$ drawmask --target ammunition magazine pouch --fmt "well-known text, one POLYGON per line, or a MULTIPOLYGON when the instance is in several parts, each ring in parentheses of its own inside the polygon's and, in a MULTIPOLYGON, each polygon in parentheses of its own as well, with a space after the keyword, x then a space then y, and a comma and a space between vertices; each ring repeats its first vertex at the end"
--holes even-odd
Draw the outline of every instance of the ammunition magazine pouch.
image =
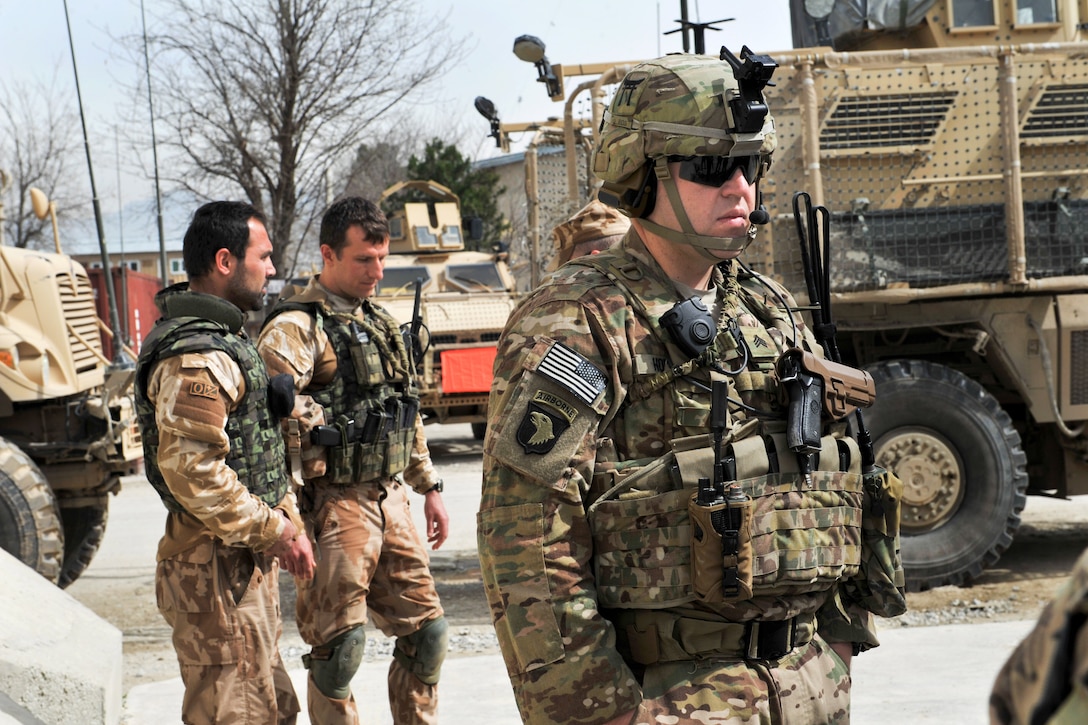
POLYGON ((863 487, 857 443, 850 438, 822 437, 820 453, 813 456, 813 471, 807 477, 801 473, 783 433, 751 435, 730 445, 736 461, 737 481, 730 482, 746 495, 733 542, 714 538, 715 528, 692 516, 691 507, 698 480, 712 470, 713 454, 708 435, 676 440, 670 453, 656 459, 597 466, 593 487, 614 484, 587 509, 594 540, 594 561, 599 603, 604 608, 663 608, 697 600, 709 602, 736 601, 751 597, 820 591, 858 574, 861 559, 863 487), (696 530, 702 530, 703 542, 696 539, 696 530))
POLYGON ((900 552, 900 538, 899 534, 902 490, 902 484, 896 476, 877 466, 874 471, 864 475, 864 501, 865 513, 862 530, 862 551, 859 575, 844 583, 844 593, 847 598, 858 602, 868 610, 882 617, 894 617, 906 612, 905 584, 900 552))
POLYGON ((358 412, 357 417, 338 416, 333 426, 318 426, 311 430, 311 442, 327 447, 327 478, 331 484, 348 485, 396 475, 407 468, 413 448, 416 430, 415 423, 419 405, 417 400, 409 398, 388 398, 383 408, 373 408, 358 412))
POLYGON ((815 631, 815 620, 812 614, 798 615, 791 619, 776 621, 754 621, 739 623, 702 620, 654 610, 624 610, 607 613, 616 626, 618 650, 629 660, 645 666, 668 662, 728 658, 754 660, 777 660, 811 641, 815 631))

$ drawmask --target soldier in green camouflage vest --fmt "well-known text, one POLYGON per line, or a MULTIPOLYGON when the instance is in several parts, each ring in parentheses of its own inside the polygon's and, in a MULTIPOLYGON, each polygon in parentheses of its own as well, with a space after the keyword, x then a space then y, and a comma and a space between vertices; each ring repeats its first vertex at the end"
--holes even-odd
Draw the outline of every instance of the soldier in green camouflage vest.
POLYGON ((862 471, 861 455, 844 422, 826 414, 804 450, 789 437, 788 396, 777 368, 785 352, 823 356, 785 289, 741 269, 735 259, 754 238, 753 222, 767 222, 756 188, 775 147, 774 125, 757 87, 740 83, 727 63, 708 57, 677 55, 638 65, 620 83, 604 121, 592 168, 604 184, 598 196, 633 218, 621 245, 566 263, 515 310, 500 340, 489 410, 478 540, 485 589, 521 716, 528 723, 846 723, 849 719, 851 655, 878 644, 871 614, 896 615, 904 608, 898 553, 897 480, 881 471, 862 471))
POLYGON ((170 625, 185 689, 181 719, 194 724, 233 722, 294 723, 300 706, 279 653, 279 565, 298 577, 312 577, 313 560, 286 469, 280 419, 290 412, 293 394, 271 385, 264 365, 243 329, 246 311, 261 308, 267 278, 275 272, 270 260, 272 249, 261 213, 246 203, 213 202, 198 209, 184 239, 183 254, 190 281, 162 290, 155 301, 163 315, 144 342, 137 368, 136 397, 148 478, 170 512, 158 551, 156 597, 160 611, 170 625))
POLYGON ((297 394, 287 445, 298 450, 298 465, 305 484, 300 496, 305 522, 320 554, 312 581, 299 581, 296 616, 301 637, 313 648, 304 659, 309 670, 307 708, 314 725, 352 725, 359 722, 358 708, 349 684, 363 657, 368 611, 384 634, 397 639, 388 675, 389 701, 395 723, 437 723, 438 681, 446 650, 446 623, 430 571, 427 551, 410 515, 408 488, 423 496, 427 538, 437 550, 448 534, 448 517, 441 497, 442 483, 432 466, 420 416, 414 365, 396 321, 372 300, 388 250, 388 223, 374 203, 350 196, 331 205, 322 218, 320 236, 323 269, 303 290, 286 293, 271 312, 257 343, 270 372, 291 375, 297 394))
POLYGON ((1088 722, 1088 601, 1088 550, 1078 559, 1069 578, 1046 606, 1033 629, 1017 646, 1000 671, 993 686, 990 701, 990 722, 994 725, 1029 725, 1037 723, 1052 725, 1077 725, 1088 722))

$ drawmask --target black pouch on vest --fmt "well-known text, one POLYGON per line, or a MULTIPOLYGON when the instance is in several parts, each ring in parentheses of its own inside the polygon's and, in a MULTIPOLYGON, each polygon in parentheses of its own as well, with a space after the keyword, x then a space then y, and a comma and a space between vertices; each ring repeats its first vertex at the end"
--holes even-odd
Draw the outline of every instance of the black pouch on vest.
POLYGON ((356 445, 354 432, 355 428, 353 420, 344 415, 336 417, 335 426, 340 432, 340 444, 327 448, 327 475, 331 483, 342 485, 350 484, 355 482, 354 467, 356 445))

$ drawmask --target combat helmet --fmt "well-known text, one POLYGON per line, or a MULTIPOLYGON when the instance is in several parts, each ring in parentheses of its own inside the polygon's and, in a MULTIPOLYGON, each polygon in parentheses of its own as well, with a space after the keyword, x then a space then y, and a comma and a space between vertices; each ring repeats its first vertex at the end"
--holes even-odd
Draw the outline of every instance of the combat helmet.
MULTIPOLYGON (((754 175, 750 182, 757 184, 767 169, 776 144, 774 122, 761 93, 777 66, 768 56, 754 54, 745 46, 739 59, 723 47, 721 57, 676 54, 639 64, 628 73, 618 87, 606 113, 594 155, 594 174, 603 182, 598 198, 632 217, 641 219, 644 226, 672 241, 692 245, 709 255, 711 250, 743 250, 754 235, 753 227, 746 238, 734 240, 696 234, 684 209, 667 164, 669 156, 753 157, 754 175), (645 219, 656 203, 656 179, 660 179, 683 230, 669 230, 645 219)), ((759 224, 768 221, 762 206, 749 218, 759 224)))

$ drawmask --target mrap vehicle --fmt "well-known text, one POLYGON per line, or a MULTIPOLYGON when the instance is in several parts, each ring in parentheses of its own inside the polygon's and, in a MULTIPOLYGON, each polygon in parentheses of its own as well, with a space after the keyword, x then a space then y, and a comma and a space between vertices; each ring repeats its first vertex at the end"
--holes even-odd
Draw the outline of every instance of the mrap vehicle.
MULTIPOLYGON (((417 279, 421 285, 422 344, 426 349, 420 375, 421 411, 425 423, 471 423, 474 436, 480 440, 485 432, 487 403, 498 337, 517 302, 515 282, 502 247, 488 252, 467 251, 458 195, 435 181, 414 180, 397 183, 384 191, 380 200, 389 217, 390 241, 383 278, 376 292, 377 301, 403 324, 411 324, 417 279)), ((471 219, 464 226, 474 227, 471 219)))
MULTIPOLYGON (((771 219, 742 258, 751 268, 776 278, 808 304, 792 198, 801 190, 829 211, 832 309, 844 362, 870 370, 877 382, 877 401, 865 414, 882 464, 895 470, 904 483, 901 545, 909 589, 968 583, 997 560, 1014 538, 1028 493, 1056 497, 1088 493, 1088 12, 1088 0, 790 0, 795 49, 778 52, 742 38, 756 53, 769 55, 778 66, 764 95, 776 121, 778 148, 760 190, 771 219)), ((586 65, 552 66, 556 76, 587 75, 586 65)), ((623 76, 611 70, 610 84, 623 76)))
MULTIPOLYGON (((67 255, 4 246, 0 239, 0 546, 62 588, 75 580, 90 563, 103 538, 108 518, 109 495, 119 492, 121 476, 137 472, 143 452, 132 392, 133 366, 116 366, 104 355, 94 291, 85 268, 67 255)), ((41 218, 55 213, 54 205, 35 189, 31 189, 35 212, 41 218)))

